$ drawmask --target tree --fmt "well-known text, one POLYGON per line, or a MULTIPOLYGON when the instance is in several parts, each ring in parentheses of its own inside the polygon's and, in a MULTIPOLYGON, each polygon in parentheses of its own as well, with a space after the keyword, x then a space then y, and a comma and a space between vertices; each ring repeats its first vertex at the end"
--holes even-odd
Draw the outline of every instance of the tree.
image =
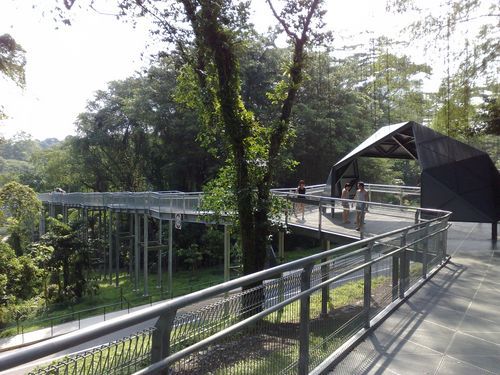
POLYGON ((88 280, 86 273, 89 269, 91 265, 89 248, 85 244, 78 236, 79 232, 77 228, 61 222, 54 218, 49 218, 48 223, 48 232, 41 239, 41 243, 45 246, 49 246, 53 249, 50 260, 46 262, 49 268, 52 272, 52 281, 56 282, 58 286, 58 300, 68 300, 82 297, 85 293, 88 280))
MULTIPOLYGON (((24 68, 26 63, 25 52, 21 46, 8 34, 4 34, 0 36, 0 74, 11 80, 20 87, 23 87, 25 83, 25 72, 24 68)), ((3 106, 0 105, 0 119, 7 117, 3 110, 3 106)))
MULTIPOLYGON (((310 41, 319 37, 322 13, 320 0, 286 1, 281 10, 277 11, 270 0, 267 1, 275 18, 290 40, 292 51, 285 78, 276 84, 276 90, 268 96, 279 109, 274 119, 265 126, 257 121, 245 105, 242 95, 242 83, 238 52, 246 27, 248 4, 224 0, 182 0, 158 2, 119 1, 120 7, 124 12, 139 8, 139 14, 151 14, 160 27, 155 31, 168 41, 175 43, 178 52, 189 64, 191 76, 195 77, 199 95, 198 108, 206 126, 215 128, 225 145, 229 148, 224 157, 234 171, 232 189, 236 202, 243 254, 243 267, 246 274, 263 269, 269 229, 269 218, 271 207, 270 189, 283 162, 282 153, 289 137, 292 109, 302 82, 306 55, 306 47, 310 41), (184 19, 188 22, 190 29, 183 28, 180 24, 184 19)), ((69 1, 64 4, 69 10, 75 1, 69 1)))
POLYGON ((30 187, 14 182, 9 182, 0 189, 0 207, 1 205, 4 221, 6 218, 8 225, 8 231, 10 236, 8 241, 14 249, 18 255, 23 254, 28 244, 32 238, 35 224, 41 208, 41 203, 36 194, 30 187))
POLYGON ((198 98, 197 106, 202 108, 201 116, 207 126, 218 128, 219 133, 229 150, 225 157, 231 171, 225 174, 224 182, 230 186, 236 203, 243 255, 243 268, 245 275, 263 269, 268 235, 270 231, 269 220, 272 205, 270 189, 276 181, 277 173, 283 165, 283 151, 289 137, 292 110, 303 79, 303 71, 305 63, 306 45, 313 36, 314 24, 321 19, 320 1, 286 2, 280 12, 276 11, 271 1, 268 1, 272 12, 291 41, 292 51, 286 78, 276 84, 276 89, 268 96, 278 109, 277 113, 271 121, 266 124, 260 123, 245 105, 242 95, 242 84, 238 54, 238 32, 242 26, 234 20, 245 18, 241 8, 236 8, 229 2, 183 0, 184 13, 190 23, 194 36, 194 55, 191 59, 190 67, 197 80, 198 98))

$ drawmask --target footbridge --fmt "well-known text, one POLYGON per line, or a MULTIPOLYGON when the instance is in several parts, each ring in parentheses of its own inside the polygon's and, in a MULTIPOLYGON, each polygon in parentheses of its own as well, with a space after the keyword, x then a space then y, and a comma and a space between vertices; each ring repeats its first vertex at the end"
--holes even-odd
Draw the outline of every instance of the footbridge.
MULTIPOLYGON (((351 224, 343 224, 340 213, 346 203, 351 207, 355 201, 322 196, 323 186, 308 187, 305 199, 299 199, 293 189, 279 189, 272 192, 276 198, 286 200, 285 208, 277 220, 283 230, 279 234, 279 254, 283 251, 286 228, 320 238, 324 249, 317 254, 236 279, 184 296, 164 301, 156 305, 49 340, 0 357, 0 370, 15 371, 16 366, 33 363, 32 374, 65 373, 101 374, 105 373, 234 374, 315 374, 324 373, 339 363, 345 355, 442 267, 448 262, 447 235, 450 212, 405 206, 401 204, 418 198, 418 188, 366 185, 371 197, 365 219, 359 231, 351 224), (54 363, 38 361, 48 356, 61 356, 54 363)), ((120 267, 116 246, 123 237, 132 244, 131 251, 136 281, 138 277, 139 249, 144 250, 143 259, 146 271, 149 247, 148 222, 155 219, 161 227, 166 220, 169 227, 168 243, 160 236, 153 244, 169 249, 169 266, 171 262, 173 228, 185 222, 211 223, 210 213, 202 210, 203 195, 199 193, 165 192, 147 193, 52 193, 39 195, 51 216, 61 214, 66 220, 69 210, 74 209, 84 218, 92 211, 107 224, 109 270, 120 267), (125 235, 117 230, 119 221, 126 221, 130 231, 125 235)), ((229 247, 227 223, 223 221, 227 251, 229 247)))

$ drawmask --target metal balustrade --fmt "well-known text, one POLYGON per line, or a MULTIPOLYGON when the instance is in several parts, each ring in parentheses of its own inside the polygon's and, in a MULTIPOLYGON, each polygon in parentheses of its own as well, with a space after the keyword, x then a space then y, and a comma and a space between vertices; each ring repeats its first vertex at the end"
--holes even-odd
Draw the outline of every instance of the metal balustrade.
MULTIPOLYGON (((165 191, 163 192, 126 192, 82 193, 78 192, 74 193, 61 193, 57 192, 41 193, 38 195, 40 200, 45 203, 73 207, 82 207, 100 209, 109 209, 136 212, 141 212, 148 213, 150 216, 157 217, 163 213, 166 214, 188 214, 199 213, 204 194, 201 192, 194 192, 188 193, 177 191, 165 191)), ((365 184, 366 189, 371 195, 371 192, 397 196, 402 203, 402 197, 407 196, 419 196, 420 192, 420 187, 384 185, 374 184, 365 184)), ((323 196, 325 184, 315 185, 307 186, 307 196, 314 196, 329 199, 331 198, 323 196)), ((287 193, 291 194, 295 193, 295 188, 272 189, 273 195, 282 196, 287 193)))
MULTIPOLYGON (((155 325, 148 356, 142 356, 141 368, 136 374, 146 374, 169 370, 171 374, 204 374, 208 372, 218 374, 296 374, 317 373, 336 363, 351 346, 386 316, 404 299, 447 261, 446 242, 449 212, 370 203, 369 212, 382 211, 389 215, 410 220, 409 224, 402 227, 295 261, 239 278, 114 319, 26 348, 19 352, 0 356, 0 370, 10 369, 96 338, 154 319, 155 325)), ((336 210, 342 200, 311 195, 307 200, 320 223, 316 230, 322 232, 328 212, 322 210, 336 210)), ((173 208, 185 198, 178 195, 164 196, 144 193, 150 209, 167 205, 173 208)), ((59 373, 67 373, 77 358, 72 357, 57 364, 59 373)), ((138 369, 133 366, 120 368, 120 373, 132 373, 138 369)), ((280 191, 279 196, 294 201, 293 194, 280 191)), ((200 202, 193 199, 191 208, 200 202)), ((113 199, 106 204, 116 204, 117 200, 113 199)), ((291 214, 286 211, 284 221, 291 214)))

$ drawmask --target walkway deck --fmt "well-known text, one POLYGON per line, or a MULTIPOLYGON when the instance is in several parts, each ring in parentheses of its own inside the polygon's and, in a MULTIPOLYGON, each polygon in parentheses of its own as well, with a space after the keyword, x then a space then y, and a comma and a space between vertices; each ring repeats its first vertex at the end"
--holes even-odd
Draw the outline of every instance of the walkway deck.
POLYGON ((452 258, 449 263, 407 301, 336 367, 330 374, 442 374, 465 375, 500 374, 500 273, 498 269, 500 265, 500 245, 493 245, 489 239, 491 224, 453 223, 448 235, 448 250, 452 258))
MULTIPOLYGON (((391 210, 384 207, 371 206, 365 216, 365 224, 361 226, 361 231, 357 231, 355 223, 356 212, 351 209, 349 217, 350 224, 342 224, 342 210, 336 210, 333 219, 329 209, 327 214, 321 214, 321 231, 353 239, 359 239, 362 235, 364 238, 388 232, 414 224, 415 216, 413 211, 395 209, 391 210)), ((301 214, 296 216, 292 215, 288 219, 288 224, 293 227, 311 228, 317 233, 320 221, 318 206, 306 206, 303 220, 301 214)))

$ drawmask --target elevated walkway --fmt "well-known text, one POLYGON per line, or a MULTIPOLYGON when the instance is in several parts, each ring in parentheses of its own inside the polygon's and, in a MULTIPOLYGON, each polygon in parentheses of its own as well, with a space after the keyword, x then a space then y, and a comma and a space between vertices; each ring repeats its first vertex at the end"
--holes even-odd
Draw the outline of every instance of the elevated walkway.
POLYGON ((410 298, 344 359, 330 374, 434 374, 473 375, 500 374, 500 274, 497 270, 500 266, 500 246, 487 239, 490 228, 489 224, 465 223, 454 222, 448 232, 448 250, 453 259, 427 283, 410 298))

